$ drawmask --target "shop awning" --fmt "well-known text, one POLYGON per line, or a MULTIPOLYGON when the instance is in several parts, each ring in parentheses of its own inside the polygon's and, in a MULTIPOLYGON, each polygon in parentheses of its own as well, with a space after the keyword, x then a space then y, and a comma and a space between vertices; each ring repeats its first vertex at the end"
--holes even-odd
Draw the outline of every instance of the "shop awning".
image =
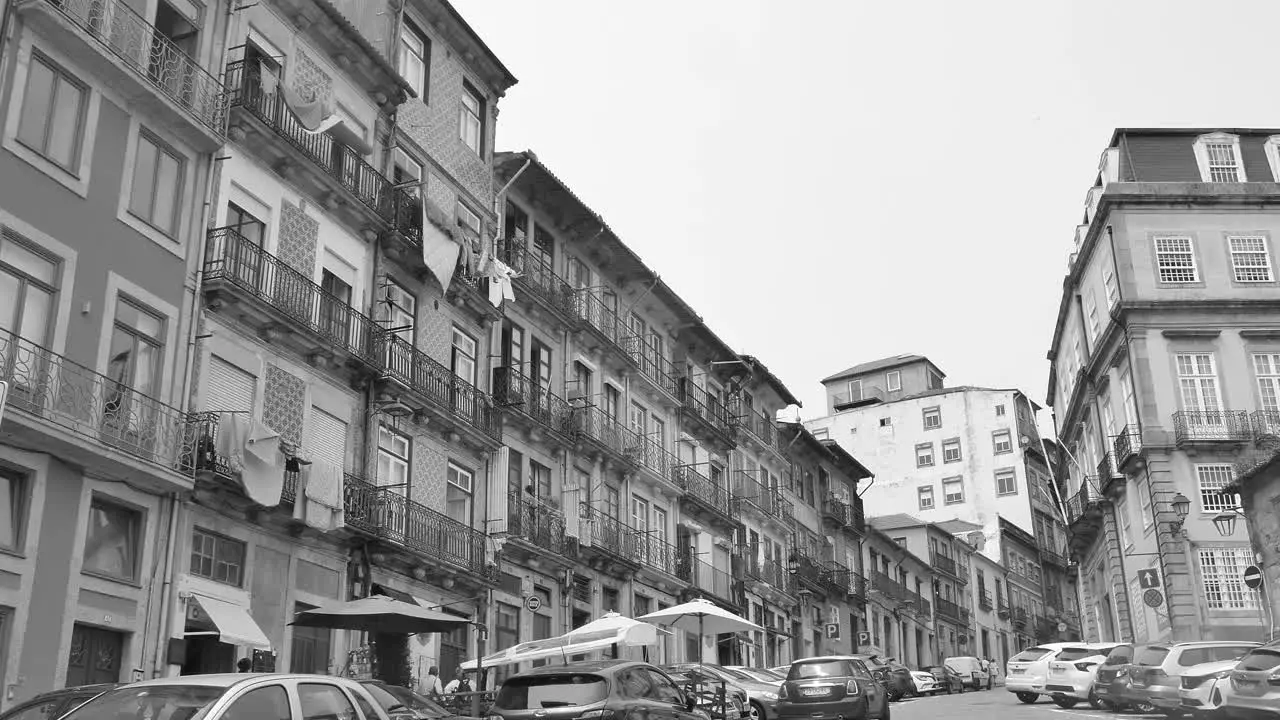
POLYGON ((238 605, 196 594, 191 597, 197 602, 213 624, 217 627, 221 642, 233 645, 243 645, 253 648, 270 649, 271 643, 246 609, 238 605))

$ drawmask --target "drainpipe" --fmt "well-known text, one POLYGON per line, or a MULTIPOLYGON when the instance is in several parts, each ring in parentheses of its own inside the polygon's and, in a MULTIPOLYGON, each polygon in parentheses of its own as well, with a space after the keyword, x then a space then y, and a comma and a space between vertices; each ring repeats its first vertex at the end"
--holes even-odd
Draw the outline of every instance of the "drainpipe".
POLYGON ((505 214, 502 210, 502 204, 505 194, 522 174, 531 164, 535 158, 533 151, 525 150, 526 161, 507 182, 498 191, 494 196, 494 212, 497 218, 498 228, 497 236, 501 239, 505 230, 504 226, 505 214))
POLYGON ((170 516, 170 523, 163 577, 162 600, 160 611, 160 628, 157 639, 158 649, 153 665, 153 677, 161 677, 167 664, 167 647, 171 632, 170 628, 173 599, 173 576, 176 552, 175 536, 178 530, 179 510, 183 505, 177 493, 171 493, 170 498, 171 509, 170 516))

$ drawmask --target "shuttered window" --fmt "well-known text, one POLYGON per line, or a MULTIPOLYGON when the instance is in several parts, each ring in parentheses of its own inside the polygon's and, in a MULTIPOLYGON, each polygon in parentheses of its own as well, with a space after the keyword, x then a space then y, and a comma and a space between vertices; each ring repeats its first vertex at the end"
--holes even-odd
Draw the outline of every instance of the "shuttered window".
POLYGON ((337 467, 345 469, 345 461, 347 438, 347 423, 328 413, 313 407, 309 421, 310 430, 309 435, 310 441, 308 450, 314 459, 327 462, 337 467))
POLYGON ((256 391, 256 378, 251 374, 215 356, 211 356, 209 361, 205 409, 211 411, 239 412, 252 413, 256 391))

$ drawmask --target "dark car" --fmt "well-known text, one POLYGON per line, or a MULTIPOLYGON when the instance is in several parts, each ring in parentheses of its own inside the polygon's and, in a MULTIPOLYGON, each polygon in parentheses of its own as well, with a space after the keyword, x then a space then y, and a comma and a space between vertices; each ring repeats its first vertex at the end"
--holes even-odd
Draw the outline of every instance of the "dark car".
POLYGON ((809 720, 890 720, 889 693, 881 683, 874 678, 864 656, 845 655, 809 658, 794 662, 779 691, 778 714, 780 720, 804 719, 809 720))
POLYGON ((944 665, 931 666, 926 667, 922 670, 933 675, 939 687, 939 691, 944 691, 948 694, 955 692, 963 693, 965 689, 965 684, 964 679, 956 670, 944 665))
POLYGON ((627 661, 599 661, 540 667, 510 677, 503 683, 489 712, 506 720, 573 720, 580 718, 650 716, 672 720, 705 720, 695 709, 695 705, 665 672, 648 663, 627 661))
POLYGON ((118 683, 108 683, 67 688, 46 692, 10 709, 0 716, 0 720, 54 720, 87 701, 106 691, 119 687, 118 683))
POLYGON ((694 665, 681 668, 674 666, 665 668, 668 675, 694 704, 695 708, 705 713, 713 720, 744 720, 751 717, 752 711, 747 692, 743 689, 711 672, 708 668, 694 665))
POLYGON ((441 720, 454 716, 454 714, 436 702, 405 687, 389 684, 379 680, 364 680, 359 681, 387 714, 391 720, 441 720))
POLYGON ((874 655, 849 655, 861 659, 871 672, 874 678, 884 686, 890 701, 896 701, 901 699, 914 691, 915 685, 908 668, 891 660, 885 661, 874 655))

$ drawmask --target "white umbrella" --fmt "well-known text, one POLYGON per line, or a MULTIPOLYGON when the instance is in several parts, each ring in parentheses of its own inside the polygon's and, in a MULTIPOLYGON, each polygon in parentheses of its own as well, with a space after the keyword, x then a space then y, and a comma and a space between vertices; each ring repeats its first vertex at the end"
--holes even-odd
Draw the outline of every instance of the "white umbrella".
POLYGON ((688 602, 642 616, 637 619, 688 631, 696 631, 699 636, 699 664, 701 664, 701 639, 708 633, 714 634, 731 633, 743 631, 763 631, 763 627, 721 608, 705 598, 699 598, 688 602))
POLYGON ((666 633, 650 623, 642 622, 611 612, 594 621, 560 636, 518 644, 485 657, 478 663, 474 660, 460 663, 459 670, 475 670, 477 666, 488 667, 513 664, 557 656, 566 657, 604 649, 616 644, 624 646, 657 645, 659 633, 666 633))

